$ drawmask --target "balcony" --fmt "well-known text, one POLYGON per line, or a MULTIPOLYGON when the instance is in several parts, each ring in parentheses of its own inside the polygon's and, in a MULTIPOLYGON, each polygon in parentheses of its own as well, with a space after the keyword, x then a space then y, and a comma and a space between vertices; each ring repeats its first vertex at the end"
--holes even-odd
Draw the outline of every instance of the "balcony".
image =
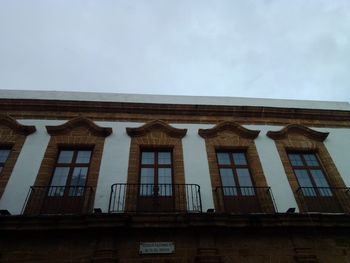
POLYGON ((303 212, 309 212, 332 213, 340 213, 349 212, 350 196, 350 188, 334 187, 301 187, 297 189, 296 193, 301 206, 300 209, 303 212))
POLYGON ((109 213, 140 212, 180 212, 197 213, 202 212, 202 207, 200 189, 199 185, 193 184, 134 184, 116 183, 111 186, 111 190, 109 206, 109 213))
POLYGON ((82 214, 91 213, 92 209, 93 194, 94 194, 92 187, 76 186, 31 186, 26 201, 22 210, 22 214, 34 215, 47 214, 82 214))
POLYGON ((218 187, 214 190, 215 194, 217 211, 221 212, 225 212, 241 214, 252 213, 273 213, 277 212, 273 195, 270 187, 235 187, 218 187))

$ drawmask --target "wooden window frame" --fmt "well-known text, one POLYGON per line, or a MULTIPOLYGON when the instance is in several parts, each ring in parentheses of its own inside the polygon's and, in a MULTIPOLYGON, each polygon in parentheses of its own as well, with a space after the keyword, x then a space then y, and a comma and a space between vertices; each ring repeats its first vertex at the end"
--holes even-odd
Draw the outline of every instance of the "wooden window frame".
POLYGON ((159 177, 158 172, 158 168, 170 168, 171 170, 171 184, 173 184, 174 180, 174 167, 173 162, 174 164, 173 155, 173 149, 171 148, 155 147, 153 148, 140 148, 139 167, 139 178, 138 180, 141 184, 141 172, 142 168, 153 168, 154 170, 154 185, 158 185, 158 181, 159 177), (171 162, 169 166, 168 164, 160 165, 158 163, 158 153, 160 153, 161 152, 169 152, 171 156, 171 162), (142 164, 142 153, 145 152, 153 152, 155 153, 154 160, 154 164, 142 164))
MULTIPOLYGON (((252 176, 251 168, 247 154, 247 149, 238 148, 236 149, 231 149, 219 148, 215 150, 217 165, 220 178, 220 183, 222 187, 224 187, 222 181, 222 179, 220 171, 221 168, 230 168, 232 171, 233 175, 233 179, 235 183, 235 186, 232 186, 237 188, 237 196, 244 196, 241 191, 241 187, 245 187, 240 185, 237 172, 237 169, 242 168, 248 169, 250 179, 253 185, 248 187, 254 188, 255 186, 254 176, 252 176), (232 153, 240 153, 244 155, 246 163, 246 165, 236 165, 233 159, 232 153), (217 154, 219 153, 227 153, 229 154, 230 164, 224 165, 220 165, 217 154)), ((256 195, 255 191, 253 195, 256 195)))
POLYGON ((306 170, 309 179, 310 179, 312 186, 310 186, 310 188, 314 188, 317 196, 322 196, 319 192, 318 188, 319 188, 316 183, 314 177, 311 172, 311 170, 321 170, 327 183, 329 188, 333 188, 329 180, 328 175, 325 170, 319 157, 316 151, 303 151, 291 150, 287 150, 287 156, 295 177, 298 183, 300 188, 304 188, 300 184, 296 175, 295 170, 306 170), (318 163, 318 166, 311 166, 307 165, 307 163, 304 157, 305 154, 310 154, 314 155, 318 163), (289 157, 290 153, 291 154, 299 155, 302 161, 303 165, 301 166, 296 166, 292 164, 292 162, 289 157))
POLYGON ((0 151, 5 150, 9 150, 9 152, 5 161, 4 162, 0 162, 0 167, 2 168, 0 172, 0 176, 1 176, 3 171, 5 167, 7 162, 11 155, 13 145, 0 145, 0 151))
POLYGON ((66 181, 66 184, 64 185, 65 189, 63 197, 68 195, 68 189, 70 185, 72 178, 74 170, 74 168, 79 167, 87 167, 87 173, 85 181, 85 185, 81 187, 86 187, 88 180, 89 173, 91 164, 91 161, 93 157, 94 151, 94 147, 92 146, 61 146, 63 147, 59 147, 51 175, 51 176, 48 189, 50 189, 52 181, 54 178, 54 173, 57 167, 69 167, 69 170, 66 181), (89 151, 91 152, 90 159, 88 164, 85 163, 79 164, 76 163, 77 156, 79 151, 89 151), (72 161, 69 163, 58 163, 59 158, 60 154, 63 151, 73 151, 72 161))

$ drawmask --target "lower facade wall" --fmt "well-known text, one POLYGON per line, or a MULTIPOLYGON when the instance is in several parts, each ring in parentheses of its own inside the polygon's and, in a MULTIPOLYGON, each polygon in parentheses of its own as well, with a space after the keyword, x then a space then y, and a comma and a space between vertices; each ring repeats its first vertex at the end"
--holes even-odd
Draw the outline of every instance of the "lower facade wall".
POLYGON ((233 262, 252 263, 284 263, 301 262, 342 263, 350 262, 350 235, 345 231, 322 230, 310 231, 310 229, 283 229, 279 231, 272 230, 256 231, 252 229, 247 230, 221 229, 213 229, 207 228, 185 229, 187 228, 151 229, 146 228, 134 229, 98 229, 85 231, 79 230, 21 231, 1 233, 0 250, 0 262, 4 263, 25 262, 62 262, 97 263, 104 262, 135 263, 179 263, 202 262, 216 262, 229 263, 233 262), (167 255, 139 255, 139 242, 175 242, 175 253, 167 255))

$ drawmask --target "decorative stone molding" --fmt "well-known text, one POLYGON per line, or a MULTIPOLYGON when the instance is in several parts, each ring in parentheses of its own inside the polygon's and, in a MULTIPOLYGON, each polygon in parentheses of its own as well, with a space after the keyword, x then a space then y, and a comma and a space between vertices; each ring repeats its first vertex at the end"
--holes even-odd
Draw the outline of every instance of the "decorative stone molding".
POLYGON ((136 128, 126 128, 127 134, 131 137, 141 137, 152 131, 157 130, 159 130, 165 133, 169 136, 173 138, 183 138, 186 134, 187 133, 187 129, 178 129, 171 126, 165 122, 161 120, 155 120, 147 123, 140 127, 136 128))
POLYGON ((267 134, 268 137, 274 140, 282 139, 286 138, 289 133, 295 133, 303 135, 308 138, 313 140, 322 142, 326 139, 329 134, 329 133, 315 131, 305 126, 297 124, 290 124, 283 128, 282 130, 278 131, 269 131, 267 134))
MULTIPOLYGON (((55 126, 46 126, 47 131, 51 136, 37 176, 35 181, 34 186, 49 186, 54 172, 58 155, 62 148, 72 149, 76 150, 81 149, 91 149, 92 153, 85 186, 91 188, 92 190, 91 194, 85 194, 84 196, 83 211, 91 212, 91 206, 94 202, 94 189, 96 188, 99 175, 101 161, 106 137, 112 133, 112 128, 101 127, 97 125, 92 121, 85 117, 77 117, 61 125, 55 126)), ((38 209, 38 202, 43 202, 43 200, 32 198, 32 194, 28 200, 27 206, 24 211, 25 214, 36 214, 38 209)))
MULTIPOLYGON (((222 122, 210 129, 199 129, 198 133, 205 141, 211 182, 214 195, 214 202, 216 211, 221 212, 226 212, 222 194, 216 191, 217 188, 222 186, 216 154, 218 150, 227 150, 232 151, 239 150, 245 152, 249 167, 253 183, 255 187, 268 187, 255 144, 254 139, 259 135, 260 131, 252 130, 247 129, 235 122, 222 122)), ((273 201, 269 198, 260 198, 260 207, 263 211, 274 212, 273 201)))
MULTIPOLYGON (((185 177, 182 142, 182 138, 186 135, 187 129, 178 129, 173 127, 161 120, 153 120, 138 128, 126 128, 127 133, 131 138, 127 184, 135 184, 139 183, 140 174, 140 157, 142 149, 167 149, 171 151, 173 160, 172 165, 173 184, 185 184, 185 177)), ((137 203, 131 198, 126 198, 126 211, 133 211, 137 210, 137 203)), ((180 194, 175 196, 176 210, 185 210, 186 204, 180 201, 181 196, 180 194)))
POLYGON ((19 123, 13 118, 7 115, 1 114, 0 115, 0 125, 4 125, 13 130, 15 133, 23 135, 27 135, 26 136, 35 132, 36 130, 35 126, 32 126, 22 125, 19 123))
MULTIPOLYGON (((315 131, 305 126, 297 124, 291 124, 278 131, 269 131, 266 135, 274 141, 285 171, 286 175, 295 198, 301 212, 308 212, 308 208, 302 195, 298 191, 300 186, 288 157, 288 151, 306 152, 314 153, 318 157, 330 187, 341 188, 345 188, 346 186, 332 159, 332 158, 324 144, 324 141, 327 137, 329 133, 315 131)), ((342 209, 343 210, 348 213, 350 210, 350 206, 347 197, 340 194, 334 193, 338 200, 342 209)))
POLYGON ((0 114, 0 145, 2 148, 11 149, 10 153, 4 165, 0 175, 0 199, 2 195, 10 178, 11 174, 24 143, 26 139, 26 136, 31 134, 35 132, 36 130, 35 126, 22 125, 13 118, 8 115, 0 114))
POLYGON ((241 137, 248 139, 254 139, 259 135, 260 131, 256 130, 251 130, 247 129, 235 122, 227 121, 218 124, 214 127, 210 129, 199 129, 198 134, 203 138, 212 138, 217 136, 219 132, 226 131, 230 131, 240 136, 241 137))
POLYGON ((82 127, 80 126, 87 127, 95 136, 104 137, 108 137, 112 132, 112 128, 101 127, 97 125, 91 120, 85 117, 77 117, 61 125, 55 126, 46 126, 47 132, 51 135, 61 135, 67 133, 73 129, 77 127, 82 127))

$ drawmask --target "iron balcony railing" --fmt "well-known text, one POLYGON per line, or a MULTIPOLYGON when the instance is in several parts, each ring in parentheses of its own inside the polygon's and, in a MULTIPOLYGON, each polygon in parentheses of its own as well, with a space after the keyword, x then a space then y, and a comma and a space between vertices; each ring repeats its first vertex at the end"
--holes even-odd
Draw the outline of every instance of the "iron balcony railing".
POLYGON ((23 214, 37 215, 40 214, 83 214, 92 212, 92 206, 93 196, 94 192, 92 187, 86 186, 31 186, 29 191, 24 205, 22 211, 23 214))
POLYGON ((223 187, 218 187, 214 190, 215 194, 217 211, 222 212, 236 213, 240 214, 253 213, 273 213, 277 212, 274 198, 270 187, 240 187, 232 186, 228 187, 227 186, 223 187))
POLYGON ((196 184, 138 184, 116 183, 111 186, 111 191, 109 205, 109 213, 137 212, 196 212, 202 212, 202 204, 201 199, 200 186, 196 184))
POLYGON ((300 206, 302 212, 310 212, 333 213, 340 213, 349 212, 350 198, 350 188, 344 187, 299 187, 296 192, 301 208, 300 206))

